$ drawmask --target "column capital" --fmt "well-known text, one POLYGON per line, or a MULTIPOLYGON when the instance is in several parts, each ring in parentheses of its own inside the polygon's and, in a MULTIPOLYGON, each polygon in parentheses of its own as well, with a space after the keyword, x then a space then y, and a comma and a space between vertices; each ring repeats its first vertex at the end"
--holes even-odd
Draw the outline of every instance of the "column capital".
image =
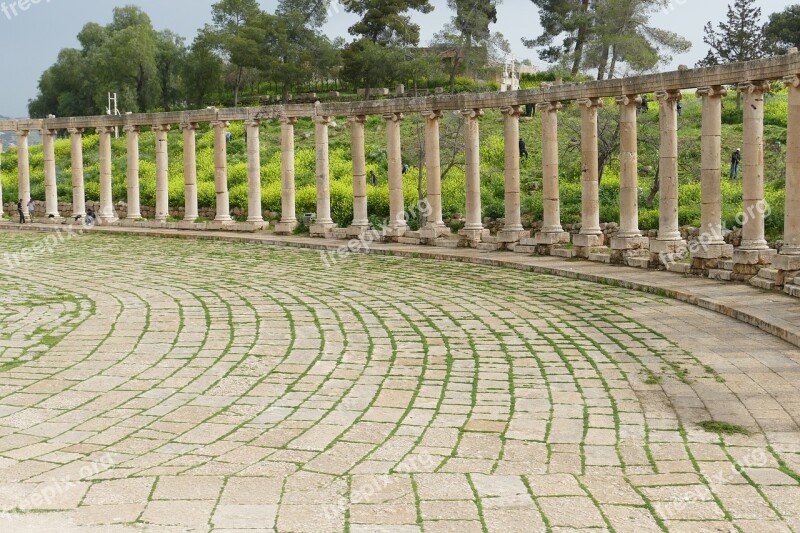
POLYGON ((420 113, 425 119, 430 120, 438 120, 443 118, 444 114, 442 110, 427 110, 420 113))
POLYGON ((404 117, 403 113, 387 113, 382 115, 385 120, 387 121, 398 122, 402 121, 405 117, 404 117))
POLYGON ((179 126, 181 130, 197 130, 199 126, 199 124, 194 122, 185 122, 180 124, 180 126, 179 126))
POLYGON ((714 86, 699 87, 696 92, 697 96, 702 97, 722 97, 727 96, 728 90, 722 86, 716 85, 714 86))
POLYGON ((141 126, 129 124, 131 125, 126 125, 123 127, 123 131, 128 134, 132 134, 134 133, 138 134, 140 131, 140 127, 141 126))
POLYGON ((737 89, 742 92, 749 94, 762 93, 769 92, 770 86, 768 82, 760 80, 753 81, 749 81, 743 82, 737 85, 737 89))
POLYGON ((277 120, 283 125, 295 125, 297 121, 297 117, 287 116, 282 116, 277 120))
POLYGON ((367 116, 365 115, 357 115, 355 116, 349 116, 347 119, 349 123, 354 124, 356 123, 364 125, 367 121, 367 116))
POLYGON ((682 100, 682 92, 679 90, 660 90, 655 92, 655 96, 658 101, 666 103, 669 102, 677 102, 682 100))
POLYGON ((542 112, 557 112, 563 110, 563 104, 559 101, 553 101, 551 102, 541 102, 536 104, 536 109, 542 112))
POLYGON ((315 115, 312 120, 316 124, 327 126, 331 123, 332 119, 330 116, 322 115, 315 115))
POLYGON ((109 126, 104 125, 100 126, 97 126, 95 129, 98 134, 102 133, 103 134, 110 134, 114 132, 115 131, 115 127, 113 126, 109 126))
POLYGON ((636 94, 629 94, 615 97, 615 103, 621 106, 627 106, 641 104, 643 100, 640 95, 636 94))
POLYGON ((211 127, 214 128, 226 128, 230 125, 229 121, 221 120, 217 120, 210 122, 211 127))
POLYGON ((25 129, 20 129, 15 131, 16 136, 20 137, 18 136, 26 137, 29 135, 30 131, 31 130, 25 129))
POLYGON ((783 83, 788 87, 792 88, 796 88, 800 87, 800 74, 794 74, 796 75, 787 76, 783 78, 783 83))
POLYGON ((466 118, 470 119, 477 120, 484 116, 484 110, 477 108, 472 109, 465 109, 460 112, 466 118))
POLYGON ((604 103, 602 99, 598 97, 591 97, 589 98, 581 98, 576 100, 576 104, 581 107, 584 107, 588 109, 604 107, 604 103))
POLYGON ((47 128, 43 128, 41 131, 42 135, 51 136, 53 136, 57 134, 58 130, 56 129, 47 128))
POLYGON ((159 131, 164 132, 169 132, 171 128, 171 125, 167 124, 156 124, 152 126, 152 130, 155 132, 159 131))
POLYGON ((522 116, 523 113, 521 105, 510 105, 512 106, 504 107, 500 108, 501 114, 505 115, 518 118, 522 116))
POLYGON ((257 118, 251 118, 244 121, 246 127, 260 127, 261 123, 261 120, 257 118))
POLYGON ((67 128, 67 130, 70 134, 71 135, 82 135, 84 132, 84 128, 69 127, 71 128, 67 128))

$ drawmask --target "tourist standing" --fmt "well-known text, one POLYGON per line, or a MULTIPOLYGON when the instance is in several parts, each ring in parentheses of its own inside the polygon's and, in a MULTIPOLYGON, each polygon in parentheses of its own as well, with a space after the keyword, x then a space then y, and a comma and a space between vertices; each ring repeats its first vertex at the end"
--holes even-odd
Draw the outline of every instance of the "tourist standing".
POLYGON ((522 138, 520 138, 519 141, 519 147, 520 157, 525 157, 523 158, 528 159, 529 155, 526 146, 526 144, 522 138))
POLYGON ((730 179, 732 180, 738 178, 739 171, 739 167, 741 162, 741 149, 739 148, 732 154, 731 161, 730 179))
POLYGON ((19 223, 24 225, 25 221, 25 217, 23 207, 23 200, 19 199, 17 203, 17 208, 19 216, 19 223))
POLYGON ((33 223, 35 207, 35 203, 33 199, 30 199, 27 205, 27 209, 29 216, 30 222, 33 223))

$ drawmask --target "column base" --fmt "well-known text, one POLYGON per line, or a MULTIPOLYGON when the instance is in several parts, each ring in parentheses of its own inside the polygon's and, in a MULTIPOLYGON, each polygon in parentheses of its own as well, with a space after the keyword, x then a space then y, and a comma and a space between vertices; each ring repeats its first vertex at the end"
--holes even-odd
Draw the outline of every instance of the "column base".
POLYGON ((589 248, 592 247, 601 246, 605 243, 605 238, 603 234, 578 234, 574 236, 573 235, 572 240, 575 247, 589 248))
POLYGON ((487 229, 463 229, 458 232, 461 241, 465 241, 467 245, 480 243, 483 239, 490 236, 491 232, 487 229))
POLYGON ((629 237, 612 237, 610 243, 611 250, 616 251, 636 250, 649 249, 650 243, 650 239, 642 236, 633 236, 629 237))
POLYGON ((59 215, 55 216, 48 216, 42 219, 42 223, 49 224, 61 224, 64 222, 64 218, 59 215))
POLYGON ((114 224, 118 222, 119 222, 119 218, 115 216, 110 217, 108 216, 99 216, 97 219, 97 223, 100 225, 107 225, 114 224))
POLYGON ((571 241, 571 237, 570 233, 561 231, 563 232, 540 232, 535 235, 532 243, 525 243, 528 244, 543 246, 551 246, 559 244, 567 244, 571 241))
POLYGON ((649 248, 652 254, 679 254, 684 253, 687 249, 687 245, 686 241, 681 239, 671 240, 662 240, 656 239, 649 241, 649 248))
POLYGON ((759 265, 763 266, 772 264, 776 259, 778 257, 777 250, 772 249, 758 250, 749 250, 735 249, 732 255, 732 258, 734 266, 739 265, 759 265))
POLYGON ((435 226, 429 225, 419 230, 419 235, 420 239, 432 241, 440 237, 450 235, 451 231, 449 227, 443 225, 441 226, 435 226))
POLYGON ((346 228, 346 234, 348 238, 361 238, 365 236, 371 229, 369 225, 351 225, 346 228))
POLYGON ((497 239, 498 243, 504 244, 508 244, 520 242, 523 239, 530 239, 530 232, 523 230, 507 230, 503 229, 497 233, 497 239))
POLYGON ((405 233, 409 231, 409 227, 406 224, 401 226, 388 226, 382 229, 382 233, 385 238, 390 240, 390 242, 396 242, 397 239, 405 236, 405 233))
POLYGON ((723 242, 718 244, 698 244, 692 251, 692 257, 699 259, 713 259, 730 258, 733 254, 733 245, 724 244, 723 242))
POLYGON ((278 235, 292 235, 299 226, 299 222, 295 220, 296 221, 288 221, 286 222, 282 221, 276 224, 275 228, 274 233, 278 235))
POLYGON ((326 223, 316 223, 311 225, 309 229, 309 236, 317 238, 331 238, 333 231, 338 226, 332 222, 328 222, 326 223))

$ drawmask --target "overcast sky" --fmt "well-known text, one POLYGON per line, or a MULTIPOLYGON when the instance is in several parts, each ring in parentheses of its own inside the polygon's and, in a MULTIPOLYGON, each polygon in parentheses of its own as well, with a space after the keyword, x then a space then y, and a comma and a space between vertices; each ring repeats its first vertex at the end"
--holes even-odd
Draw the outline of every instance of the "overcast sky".
MULTIPOLYGON (((170 29, 186 37, 190 43, 198 29, 210 21, 210 7, 216 0, 37 0, 32 0, 25 12, 16 7, 21 0, 0 0, 0 26, 0 116, 27 117, 27 101, 35 96, 40 74, 54 62, 60 49, 78 46, 76 36, 85 23, 92 22, 107 24, 110 20, 113 7, 129 4, 139 5, 150 15, 156 29, 170 29)), ((660 12, 652 19, 656 26, 675 31, 694 42, 691 52, 674 58, 671 68, 681 64, 693 65, 708 52, 702 40, 704 24, 709 20, 718 21, 725 16, 727 4, 734 0, 672 0, 672 6, 667 13, 660 12)), ((503 33, 510 42, 518 60, 529 58, 540 67, 544 67, 534 51, 520 44, 523 37, 531 38, 539 35, 538 12, 530 0, 504 0, 499 10, 499 20, 494 29, 503 33)), ((452 17, 444 0, 431 0, 436 9, 429 15, 414 14, 414 20, 421 25, 424 44, 452 17)), ((347 36, 347 29, 356 18, 342 11, 332 15, 324 30, 331 36, 347 36)), ((800 0, 757 0, 766 16, 800 0)), ((278 0, 260 0, 262 7, 272 12, 278 0)))

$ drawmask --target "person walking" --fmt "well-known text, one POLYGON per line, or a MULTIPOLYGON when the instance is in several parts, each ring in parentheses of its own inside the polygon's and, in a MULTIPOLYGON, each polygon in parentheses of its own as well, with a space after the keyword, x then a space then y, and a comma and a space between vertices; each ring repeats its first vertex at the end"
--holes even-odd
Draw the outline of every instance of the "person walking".
POLYGON ((34 200, 30 199, 27 205, 27 209, 29 216, 30 222, 33 223, 34 218, 35 204, 34 200))
POLYGON ((19 216, 19 223, 24 225, 25 221, 25 217, 23 207, 23 200, 19 199, 17 203, 17 208, 19 216))
POLYGON ((370 178, 370 182, 372 186, 377 186, 378 184, 378 179, 374 171, 370 171, 369 178, 370 178))
POLYGON ((741 150, 739 147, 732 155, 731 160, 730 179, 732 180, 738 178, 740 164, 741 162, 741 150))
POLYGON ((528 159, 529 155, 526 146, 526 144, 522 138, 520 138, 519 141, 519 147, 520 157, 525 157, 523 158, 528 159))

